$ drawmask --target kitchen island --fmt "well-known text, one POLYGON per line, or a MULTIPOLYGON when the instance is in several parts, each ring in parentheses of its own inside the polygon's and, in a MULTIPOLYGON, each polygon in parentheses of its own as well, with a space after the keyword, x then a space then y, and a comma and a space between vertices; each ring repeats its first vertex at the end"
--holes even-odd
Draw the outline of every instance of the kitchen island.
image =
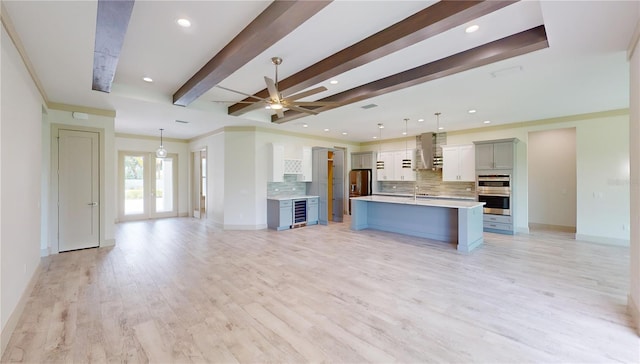
POLYGON ((457 250, 464 252, 469 252, 481 245, 483 241, 483 207, 484 203, 475 201, 437 199, 373 195, 355 198, 351 199, 352 209, 351 230, 373 229, 420 237, 457 244, 457 250))

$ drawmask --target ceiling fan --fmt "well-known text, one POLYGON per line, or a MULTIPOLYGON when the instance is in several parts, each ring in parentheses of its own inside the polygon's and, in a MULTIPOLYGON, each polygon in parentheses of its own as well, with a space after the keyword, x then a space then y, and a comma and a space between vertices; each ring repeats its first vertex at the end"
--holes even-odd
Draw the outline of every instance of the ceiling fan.
POLYGON ((279 57, 272 57, 271 60, 275 67, 275 80, 265 76, 264 78, 269 94, 269 98, 262 98, 218 85, 216 87, 224 90, 243 95, 256 100, 257 101, 240 101, 235 103, 248 103, 252 104, 259 103, 264 103, 266 108, 270 109, 275 111, 278 118, 284 117, 284 110, 288 109, 315 115, 320 113, 308 108, 311 106, 321 106, 338 105, 338 102, 314 102, 296 101, 298 100, 328 90, 323 86, 318 87, 305 91, 291 95, 285 97, 278 89, 278 66, 284 61, 279 57))

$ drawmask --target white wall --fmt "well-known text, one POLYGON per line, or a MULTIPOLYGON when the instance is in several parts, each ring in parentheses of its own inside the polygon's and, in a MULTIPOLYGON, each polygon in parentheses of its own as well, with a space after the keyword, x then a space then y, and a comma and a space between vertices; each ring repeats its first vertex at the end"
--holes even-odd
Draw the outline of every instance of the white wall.
MULTIPOLYGON (((168 153, 178 154, 178 212, 179 216, 188 216, 189 208, 189 179, 190 181, 189 170, 190 156, 187 141, 179 141, 163 140, 163 144, 168 153)), ((116 167, 118 164, 118 153, 121 151, 143 152, 154 153, 159 145, 159 135, 157 139, 144 136, 138 137, 126 135, 128 136, 117 136, 115 139, 115 155, 116 167)), ((120 201, 116 197, 116 211, 118 211, 120 201)), ((116 192, 118 187, 118 173, 116 173, 116 192)))
MULTIPOLYGON (((637 331, 640 335, 640 40, 636 38, 636 43, 631 45, 631 49, 636 48, 630 61, 630 120, 629 135, 631 175, 630 192, 630 222, 631 226, 630 241, 630 285, 629 308, 635 323, 637 331)), ((638 22, 636 25, 636 31, 640 33, 640 8, 638 14, 638 22)))
POLYGON ((528 136, 528 163, 529 223, 552 225, 576 228, 576 132, 575 128, 549 130, 530 132, 528 136))
POLYGON ((1 35, 1 71, 2 76, 1 91, 2 97, 0 107, 0 163, 2 171, 0 185, 0 224, 1 228, 0 235, 0 321, 2 332, 2 346, 3 350, 22 310, 19 306, 20 300, 40 263, 41 169, 41 143, 42 109, 43 101, 12 42, 2 26, 1 35))
POLYGON ((516 229, 521 232, 528 232, 528 177, 527 152, 529 132, 562 128, 576 128, 577 188, 577 217, 576 234, 580 239, 593 242, 620 245, 628 244, 629 231, 622 228, 623 223, 629 224, 629 186, 621 186, 629 181, 628 158, 628 115, 620 112, 609 112, 580 117, 578 116, 551 121, 526 123, 520 126, 516 124, 503 127, 490 127, 447 134, 448 144, 468 144, 476 141, 518 137, 516 184, 515 188, 516 218, 516 229), (602 198, 594 202, 593 192, 602 193, 602 198), (623 167, 626 163, 626 173, 623 167))
POLYGON ((606 243, 613 243, 628 246, 629 242, 630 207, 629 202, 630 197, 629 186, 630 175, 629 154, 629 126, 628 117, 623 118, 611 118, 605 122, 592 122, 587 126, 577 128, 577 212, 577 228, 576 235, 577 239, 606 243))
MULTIPOLYGON (((103 149, 104 155, 104 163, 101 167, 105 177, 100 179, 101 187, 101 204, 103 208, 100 227, 101 233, 101 246, 106 246, 115 244, 115 222, 117 214, 116 205, 116 169, 115 146, 114 117, 110 117, 90 114, 88 120, 77 120, 72 117, 72 112, 52 109, 49 108, 47 118, 50 124, 100 129, 104 137, 104 145, 103 149)), ((54 205, 52 211, 50 208, 49 243, 49 248, 55 240, 55 233, 57 222, 54 205)))

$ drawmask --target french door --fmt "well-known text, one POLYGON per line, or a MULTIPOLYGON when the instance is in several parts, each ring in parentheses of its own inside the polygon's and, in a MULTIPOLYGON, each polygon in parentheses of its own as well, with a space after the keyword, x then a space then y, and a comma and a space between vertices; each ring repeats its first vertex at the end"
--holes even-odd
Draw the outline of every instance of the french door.
POLYGON ((147 219, 178 216, 177 202, 177 154, 170 154, 164 158, 157 158, 154 153, 134 152, 119 152, 119 172, 120 190, 119 221, 147 219))

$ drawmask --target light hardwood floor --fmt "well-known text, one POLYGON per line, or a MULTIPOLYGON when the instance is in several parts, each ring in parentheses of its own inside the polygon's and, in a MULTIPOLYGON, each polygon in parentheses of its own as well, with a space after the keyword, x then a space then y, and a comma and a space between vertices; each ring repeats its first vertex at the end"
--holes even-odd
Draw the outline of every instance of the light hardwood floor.
POLYGON ((350 231, 348 222, 283 231, 222 231, 195 219, 177 218, 118 224, 116 247, 77 251, 47 257, 31 298, 3 357, 2 362, 218 362, 222 363, 305 362, 419 362, 480 363, 566 362, 577 363, 640 362, 640 340, 631 327, 625 304, 629 281, 629 249, 591 244, 554 236, 485 234, 485 245, 466 256, 448 244, 376 231, 350 231))

